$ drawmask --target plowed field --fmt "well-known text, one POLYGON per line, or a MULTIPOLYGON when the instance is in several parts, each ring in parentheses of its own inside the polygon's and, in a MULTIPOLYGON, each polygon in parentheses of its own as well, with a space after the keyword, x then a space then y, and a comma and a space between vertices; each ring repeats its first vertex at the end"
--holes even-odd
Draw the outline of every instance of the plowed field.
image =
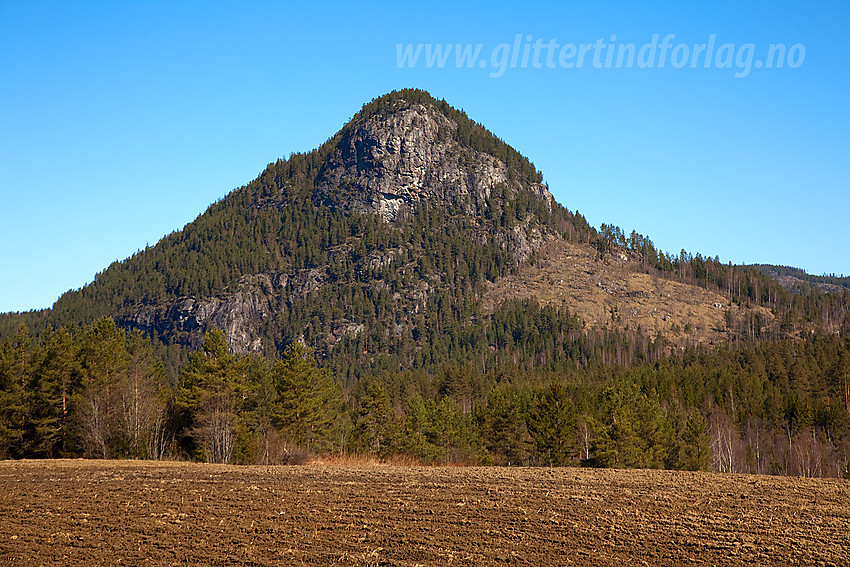
POLYGON ((383 466, 334 466, 242 467, 193 464, 77 460, 71 461, 0 462, 0 563, 18 565, 600 565, 850 565, 850 482, 843 481, 655 471, 488 468, 410 468, 383 466))

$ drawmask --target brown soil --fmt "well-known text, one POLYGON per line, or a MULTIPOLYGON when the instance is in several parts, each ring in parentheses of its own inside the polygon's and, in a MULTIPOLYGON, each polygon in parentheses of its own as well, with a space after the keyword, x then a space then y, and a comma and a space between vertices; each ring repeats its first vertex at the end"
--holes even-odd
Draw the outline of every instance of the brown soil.
MULTIPOLYGON (((597 260, 595 248, 555 239, 547 243, 538 251, 538 262, 523 267, 516 273, 501 279, 485 294, 485 311, 492 312, 499 303, 507 299, 535 297, 541 304, 567 308, 581 317, 588 326, 595 328, 641 329, 644 333, 653 336, 660 331, 676 347, 723 344, 728 341, 725 322, 725 312, 730 309, 736 317, 742 316, 742 309, 723 296, 699 287, 649 275, 640 271, 638 266, 626 258, 606 256, 605 260, 597 260)), ((752 306, 769 322, 775 319, 768 309, 752 306)))
POLYGON ((847 481, 654 471, 488 468, 431 468, 376 466, 235 467, 182 463, 91 461, 0 462, 0 563, 18 565, 450 565, 849 565, 850 561, 850 485, 847 481))

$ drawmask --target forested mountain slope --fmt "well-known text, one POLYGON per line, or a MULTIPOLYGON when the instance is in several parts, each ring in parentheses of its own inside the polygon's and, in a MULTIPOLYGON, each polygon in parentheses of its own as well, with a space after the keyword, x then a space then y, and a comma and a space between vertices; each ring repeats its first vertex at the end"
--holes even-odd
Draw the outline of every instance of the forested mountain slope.
MULTIPOLYGON (((373 100, 319 149, 270 164, 254 181, 231 192, 182 230, 102 271, 89 286, 65 293, 50 310, 0 316, 0 336, 11 336, 22 321, 36 331, 65 324, 80 325, 108 315, 126 329, 140 329, 164 343, 198 349, 205 331, 214 326, 224 329, 233 352, 279 352, 299 338, 339 369, 355 363, 410 368, 467 359, 472 353, 487 359, 486 327, 498 301, 529 296, 526 292, 511 293, 504 278, 544 257, 552 247, 579 246, 599 277, 584 280, 576 274, 561 274, 575 287, 646 299, 641 309, 664 323, 630 320, 630 301, 561 301, 557 304, 596 329, 624 332, 626 341, 645 343, 662 331, 665 341, 678 346, 780 337, 818 329, 834 333, 847 325, 845 302, 828 293, 801 301, 755 270, 722 265, 719 261, 684 253, 676 256, 657 251, 648 238, 605 225, 598 231, 553 200, 539 173, 527 159, 463 113, 419 90, 402 90, 373 100), (612 283, 631 273, 643 273, 701 288, 698 311, 691 309, 667 292, 657 294, 612 283), (489 289, 488 308, 481 302, 489 289)), ((544 283, 531 294, 541 298, 557 294, 555 282, 544 283)))
MULTIPOLYGON (((465 115, 419 91, 403 91, 374 100, 319 149, 270 164, 255 181, 230 193, 182 230, 98 274, 92 284, 62 296, 49 311, 18 316, 38 328, 40 319, 53 325, 86 323, 106 314, 127 328, 138 328, 167 341, 199 347, 204 331, 214 324, 225 329, 232 348, 238 352, 273 352, 299 337, 325 355, 344 338, 386 342, 413 334, 424 335, 431 319, 440 326, 470 319, 482 283, 495 280, 531 256, 545 238, 563 234, 586 235, 592 232, 584 220, 555 203, 532 164, 465 115)), ((15 323, 7 315, 2 331, 7 337, 15 323)))

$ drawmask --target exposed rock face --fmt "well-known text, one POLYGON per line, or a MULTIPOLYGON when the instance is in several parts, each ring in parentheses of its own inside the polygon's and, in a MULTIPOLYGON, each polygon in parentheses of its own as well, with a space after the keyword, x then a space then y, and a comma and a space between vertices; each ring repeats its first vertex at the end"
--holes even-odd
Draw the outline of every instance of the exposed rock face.
POLYGON ((201 345, 204 331, 212 325, 224 330, 232 351, 244 354, 263 351, 263 346, 256 329, 259 323, 271 314, 268 299, 260 286, 254 283, 240 285, 240 290, 225 297, 200 298, 186 297, 175 300, 164 306, 138 305, 134 311, 133 316, 119 321, 125 325, 139 328, 148 332, 155 331, 160 335, 184 337, 189 344, 196 347, 201 345))
MULTIPOLYGON (((385 115, 374 115, 355 124, 343 135, 318 182, 317 197, 322 203, 352 211, 379 214, 387 221, 395 221, 421 203, 457 208, 470 215, 480 215, 495 186, 502 186, 514 193, 520 185, 510 183, 506 164, 495 157, 460 144, 456 139, 457 124, 435 108, 421 104, 403 105, 400 101, 398 110, 385 115)), ((543 184, 523 188, 551 204, 552 196, 543 184)))

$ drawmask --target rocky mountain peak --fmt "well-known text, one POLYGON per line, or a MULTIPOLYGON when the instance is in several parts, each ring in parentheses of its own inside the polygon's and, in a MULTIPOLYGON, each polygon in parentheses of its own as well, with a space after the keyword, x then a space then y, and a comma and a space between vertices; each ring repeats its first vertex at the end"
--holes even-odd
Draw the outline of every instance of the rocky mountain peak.
POLYGON ((498 153, 502 149, 503 158, 516 157, 510 155, 502 142, 463 114, 419 91, 403 91, 380 98, 368 105, 341 131, 317 181, 316 195, 322 203, 349 211, 380 214, 386 221, 396 221, 423 202, 471 215, 481 214, 496 187, 509 198, 519 191, 527 192, 551 205, 552 196, 539 179, 522 179, 498 153))

